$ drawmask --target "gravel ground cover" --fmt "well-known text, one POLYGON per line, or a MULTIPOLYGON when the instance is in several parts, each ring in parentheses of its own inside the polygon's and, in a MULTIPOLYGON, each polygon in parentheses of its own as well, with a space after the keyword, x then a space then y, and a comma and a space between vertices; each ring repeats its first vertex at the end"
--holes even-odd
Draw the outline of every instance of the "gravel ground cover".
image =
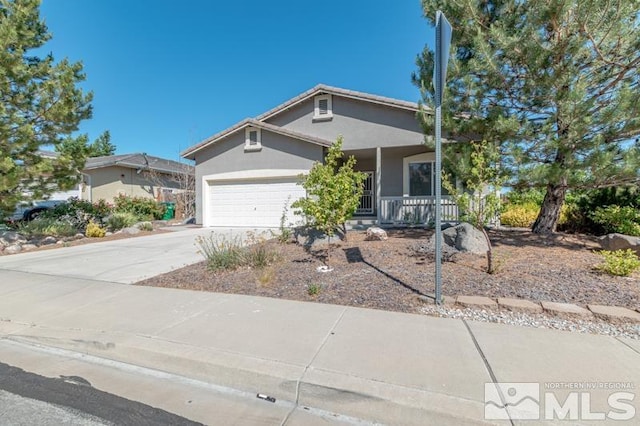
MULTIPOLYGON (((324 246, 309 250, 295 243, 280 244, 273 240, 264 243, 280 254, 280 262, 262 269, 245 268, 215 273, 211 272, 203 262, 137 283, 145 285, 263 296, 441 316, 465 316, 469 319, 484 320, 534 326, 617 335, 638 336, 640 332, 634 324, 609 324, 601 320, 581 322, 544 315, 527 315, 508 312, 489 313, 470 309, 436 308, 431 298, 434 292, 434 270, 433 255, 423 250, 433 232, 420 229, 389 230, 389 239, 385 241, 365 241, 365 231, 350 231, 347 240, 332 247, 329 263, 334 271, 323 273, 316 270, 327 260, 324 246)), ((559 234, 541 237, 526 230, 501 229, 489 231, 499 272, 487 275, 485 256, 459 253, 443 264, 443 294, 448 295, 468 295, 519 298, 535 301, 550 301, 576 304, 584 307, 590 303, 640 309, 640 273, 629 277, 612 277, 594 270, 594 266, 602 261, 596 251, 599 247, 594 236, 559 234)))

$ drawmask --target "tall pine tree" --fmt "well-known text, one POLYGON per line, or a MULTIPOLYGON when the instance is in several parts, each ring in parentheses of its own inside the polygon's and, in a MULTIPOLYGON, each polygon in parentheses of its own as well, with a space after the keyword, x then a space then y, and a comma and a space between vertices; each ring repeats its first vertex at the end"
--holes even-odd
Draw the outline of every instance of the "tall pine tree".
MULTIPOLYGON (((553 233, 568 189, 587 189, 640 182, 640 66, 640 0, 448 0, 423 0, 424 15, 433 24, 437 10, 442 10, 453 26, 453 51, 443 109, 443 129, 460 138, 499 141, 505 155, 504 162, 512 173, 514 186, 546 188, 546 196, 532 231, 539 233, 553 233)), ((434 53, 427 47, 418 58, 418 70, 413 79, 423 90, 425 105, 433 105, 431 81, 434 53)), ((432 118, 426 116, 424 129, 430 132, 433 126, 432 118)))
POLYGON ((91 117, 91 94, 85 94, 77 85, 85 79, 81 63, 71 63, 66 59, 56 63, 51 54, 42 58, 33 55, 31 51, 44 45, 51 38, 46 26, 39 16, 39 0, 0 0, 0 216, 13 211, 17 202, 26 200, 42 198, 56 190, 69 188, 80 179, 77 171, 82 168, 85 159, 64 154, 55 159, 43 158, 39 153, 40 149, 47 146, 55 147, 77 130, 80 121, 91 117))
POLYGON ((78 158, 81 156, 86 158, 115 155, 116 147, 111 141, 110 131, 106 130, 91 143, 88 142, 88 138, 87 134, 76 137, 69 137, 64 139, 60 144, 55 147, 55 150, 61 154, 73 156, 74 158, 78 158))

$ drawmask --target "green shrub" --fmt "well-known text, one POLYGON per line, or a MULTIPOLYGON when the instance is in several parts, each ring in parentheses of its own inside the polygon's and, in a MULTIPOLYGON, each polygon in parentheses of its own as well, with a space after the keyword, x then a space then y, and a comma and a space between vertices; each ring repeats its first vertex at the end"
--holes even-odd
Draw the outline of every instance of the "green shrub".
POLYGON ((532 188, 533 189, 519 190, 513 190, 505 194, 504 197, 507 205, 513 205, 534 204, 538 206, 542 204, 545 194, 544 189, 540 189, 532 188))
POLYGON ((237 237, 229 239, 223 236, 217 236, 212 233, 207 237, 198 237, 196 242, 200 249, 201 254, 205 257, 209 268, 213 271, 230 270, 238 268, 244 264, 243 255, 243 249, 241 240, 237 237))
POLYGON ((307 291, 308 295, 313 296, 315 296, 317 295, 321 292, 322 286, 316 283, 310 283, 307 287, 307 291))
POLYGON ((264 242, 260 242, 246 246, 242 245, 242 241, 239 237, 227 238, 223 236, 217 236, 212 233, 207 237, 198 237, 196 242, 200 249, 200 253, 205 257, 209 268, 214 271, 231 270, 244 266, 258 268, 262 268, 276 262, 280 259, 280 255, 278 251, 269 244, 264 242))
POLYGON ((106 230, 99 225, 94 222, 89 222, 88 226, 87 224, 85 235, 88 237, 93 238, 101 238, 105 236, 106 234, 106 230))
POLYGON ((538 205, 529 202, 524 204, 507 205, 500 215, 500 221, 502 225, 516 227, 531 227, 536 219, 538 215, 540 208, 538 205))
POLYGON ((629 206, 621 207, 617 205, 611 205, 604 207, 598 207, 590 215, 592 220, 603 227, 606 233, 615 232, 635 236, 640 236, 640 209, 629 206))
POLYGON ((124 228, 132 226, 138 222, 138 218, 135 214, 128 212, 115 212, 109 216, 106 221, 106 224, 109 230, 113 231, 117 231, 124 228))
POLYGON ((604 257, 604 263, 596 266, 596 269, 600 270, 608 274, 618 276, 627 276, 634 272, 636 269, 640 268, 640 260, 633 250, 629 249, 624 250, 608 251, 602 251, 598 252, 604 257))
POLYGON ((152 223, 147 221, 144 221, 137 224, 138 229, 139 229, 142 231, 153 231, 153 225, 152 223))
POLYGON ((111 212, 111 206, 103 200, 93 203, 86 200, 81 200, 76 197, 69 198, 69 200, 43 212, 42 217, 69 223, 75 228, 80 231, 85 230, 89 222, 103 223, 104 218, 111 212))
POLYGON ((36 236, 49 236, 62 237, 75 235, 78 231, 73 225, 68 222, 48 217, 41 217, 29 222, 20 222, 17 227, 18 232, 27 237, 36 236))
POLYGON ((130 197, 122 194, 115 198, 114 199, 114 212, 121 212, 132 213, 140 220, 158 220, 162 218, 165 212, 166 206, 157 202, 153 199, 141 197, 130 197))
POLYGON ((249 246, 244 249, 244 260, 246 265, 256 268, 263 268, 279 261, 281 257, 278 251, 268 243, 264 242, 260 242, 249 246))

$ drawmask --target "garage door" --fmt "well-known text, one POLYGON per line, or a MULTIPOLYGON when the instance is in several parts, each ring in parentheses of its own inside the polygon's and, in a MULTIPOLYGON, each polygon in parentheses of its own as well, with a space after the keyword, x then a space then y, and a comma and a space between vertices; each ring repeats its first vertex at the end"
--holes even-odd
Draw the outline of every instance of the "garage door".
POLYGON ((286 178, 275 178, 265 179, 209 182, 208 208, 206 225, 211 226, 238 227, 264 227, 275 228, 279 227, 281 217, 286 205, 288 210, 287 224, 300 221, 300 217, 293 214, 290 205, 296 200, 305 196, 305 191, 297 182, 297 178, 290 177, 286 178))

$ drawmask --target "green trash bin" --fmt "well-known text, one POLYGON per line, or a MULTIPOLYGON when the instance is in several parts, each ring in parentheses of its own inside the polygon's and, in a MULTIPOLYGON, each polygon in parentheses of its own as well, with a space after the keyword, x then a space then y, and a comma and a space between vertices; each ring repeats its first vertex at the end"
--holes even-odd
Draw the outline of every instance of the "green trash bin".
POLYGON ((175 203, 171 202, 164 202, 163 205, 165 205, 165 212, 162 218, 164 220, 169 220, 174 218, 175 216, 175 203))

